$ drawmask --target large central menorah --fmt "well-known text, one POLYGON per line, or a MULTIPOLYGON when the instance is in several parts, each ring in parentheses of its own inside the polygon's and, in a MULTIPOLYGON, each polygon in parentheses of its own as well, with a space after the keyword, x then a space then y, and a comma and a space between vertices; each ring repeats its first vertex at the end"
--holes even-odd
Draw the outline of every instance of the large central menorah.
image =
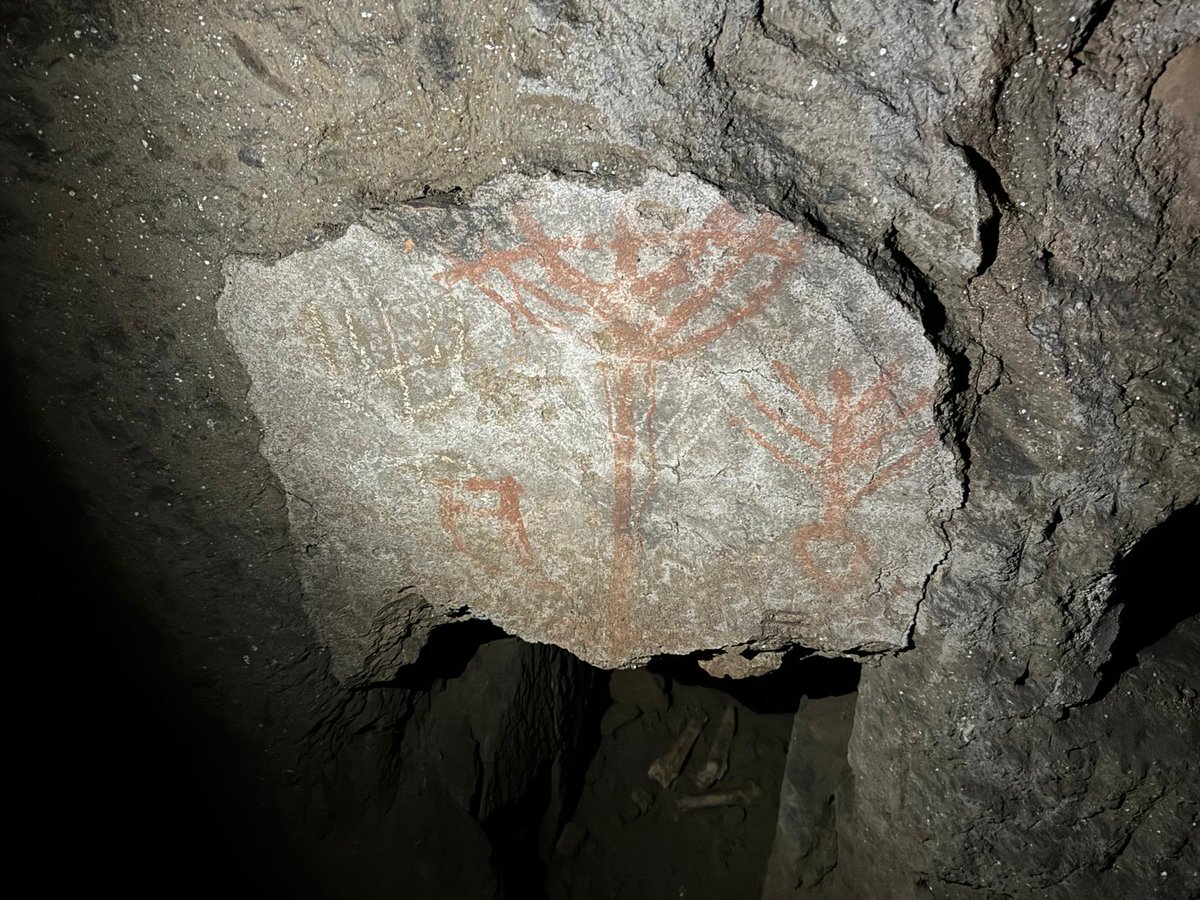
POLYGON ((631 616, 642 549, 640 517, 654 489, 656 381, 659 367, 702 349, 765 308, 801 259, 802 239, 778 234, 787 223, 768 215, 746 215, 721 202, 692 230, 674 230, 656 215, 628 205, 618 211, 610 234, 551 235, 526 206, 518 207, 512 218, 517 240, 509 247, 486 248, 475 260, 458 259, 438 277, 446 285, 467 281, 509 314, 515 332, 525 326, 571 337, 595 351, 607 412, 606 428, 612 444, 611 570, 606 625, 608 645, 619 648, 633 638, 631 616), (636 497, 634 463, 642 440, 651 479, 642 497, 636 497))

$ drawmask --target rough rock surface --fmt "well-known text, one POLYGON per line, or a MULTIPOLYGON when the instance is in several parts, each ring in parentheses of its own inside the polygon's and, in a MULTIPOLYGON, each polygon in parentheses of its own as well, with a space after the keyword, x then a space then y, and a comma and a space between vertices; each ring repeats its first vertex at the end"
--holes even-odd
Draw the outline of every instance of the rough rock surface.
MULTIPOLYGON (((297 260, 296 249, 326 253, 387 232, 391 212, 415 200, 472 209, 476 189, 500 176, 547 176, 629 191, 653 171, 691 176, 820 238, 919 318, 931 348, 948 362, 937 422, 963 465, 963 497, 944 527, 945 557, 922 588, 910 640, 865 660, 849 752, 853 781, 838 801, 838 887, 850 897, 1185 897, 1198 895, 1194 600, 1154 574, 1190 575, 1200 483, 1197 96, 1200 13, 1188 0, 940 3, 570 0, 361 3, 60 2, 4 4, 2 203, 5 355, 40 433, 99 537, 94 550, 120 568, 131 615, 151 633, 146 643, 170 658, 181 707, 213 727, 187 745, 212 792, 241 813, 247 832, 282 833, 324 874, 387 859, 399 878, 421 857, 378 830, 389 754, 430 710, 398 687, 348 688, 330 673, 327 633, 314 629, 303 597, 313 570, 296 562, 295 505, 270 447, 269 416, 247 399, 254 385, 216 315, 225 264, 238 257, 297 260), (1158 643, 1120 647, 1149 621, 1179 626, 1158 643), (316 795, 362 814, 340 819, 311 813, 316 795), (220 780, 217 759, 244 760, 245 781, 220 780)), ((377 631, 341 671, 392 672, 406 657, 398 642, 442 613, 430 607, 371 620, 375 595, 351 628, 377 631)), ((52 640, 88 619, 71 614, 32 634, 52 640)), ((486 868, 484 840, 461 841, 460 857, 486 868)), ((77 647, 103 664, 106 648, 83 634, 77 647)), ((101 604, 93 591, 77 590, 73 604, 101 604)))
POLYGON ((829 766, 827 760, 844 760, 854 716, 854 694, 802 699, 794 718, 788 756, 781 785, 777 828, 763 883, 762 900, 788 900, 804 889, 827 883, 837 863, 837 798, 844 793, 848 766, 829 766))
POLYGON ((485 617, 514 635, 559 644, 597 665, 620 666, 661 653, 796 643, 828 652, 904 648, 925 582, 946 554, 941 528, 961 497, 953 454, 942 444, 933 409, 949 378, 914 316, 883 292, 865 269, 822 238, 796 229, 769 213, 739 211, 694 177, 655 175, 634 189, 610 190, 551 179, 504 178, 479 189, 467 208, 424 207, 398 211, 376 232, 358 226, 323 247, 268 264, 245 260, 229 264, 219 313, 252 378, 252 403, 266 430, 263 451, 282 481, 312 610, 343 677, 361 677, 370 664, 415 656, 423 631, 382 627, 428 608, 485 617))

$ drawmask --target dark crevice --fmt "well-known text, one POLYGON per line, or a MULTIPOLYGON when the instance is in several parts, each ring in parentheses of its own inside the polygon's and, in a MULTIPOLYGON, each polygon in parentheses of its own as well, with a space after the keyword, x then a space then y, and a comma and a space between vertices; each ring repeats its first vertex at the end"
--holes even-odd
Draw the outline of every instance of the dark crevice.
POLYGON ((1027 683, 1030 675, 1030 671, 1028 663, 1026 663, 1020 675, 1015 678, 1013 683, 1017 686, 1022 686, 1027 683))
POLYGON ((884 238, 884 247, 890 267, 898 277, 902 287, 915 301, 915 307, 927 337, 938 346, 942 345, 948 323, 947 311, 925 273, 900 247, 898 231, 893 226, 884 238))
POLYGON ((1005 206, 1011 205, 1011 200, 999 173, 991 162, 976 149, 968 144, 964 143, 954 143, 956 147, 962 151, 986 193, 998 203, 1005 206))
POLYGON ((465 195, 461 188, 456 187, 449 190, 439 190, 427 184, 423 187, 421 195, 407 201, 407 205, 420 208, 456 208, 464 205, 465 195))
POLYGON ((815 211, 804 209, 800 213, 806 223, 821 236, 827 239, 834 240, 829 228, 825 222, 815 211))
POLYGON ((764 0, 756 0, 750 14, 750 19, 761 31, 766 31, 765 12, 765 5, 764 0))
POLYGON ((785 881, 814 866, 826 874, 835 862, 823 853, 835 842, 836 818, 832 797, 848 771, 846 742, 856 700, 861 665, 853 659, 821 657, 800 647, 787 652, 778 670, 738 680, 711 675, 699 665, 717 655, 711 651, 653 658, 645 668, 609 673, 612 699, 606 709, 597 751, 590 763, 585 790, 566 820, 550 870, 548 895, 556 900, 576 896, 651 897, 684 896, 760 897, 766 880, 785 881), (789 799, 798 834, 814 845, 793 871, 772 856, 772 842, 778 840, 781 796, 789 799), (712 782, 699 781, 700 773, 712 765, 722 722, 734 722, 723 767, 712 782), (681 760, 664 762, 689 727, 697 729, 681 760), (650 772, 658 765, 672 766, 670 779, 664 782, 650 772), (706 798, 719 801, 711 807, 688 805, 706 798))
POLYGON ((494 813, 481 823, 492 848, 492 860, 500 879, 504 897, 525 900, 543 900, 547 897, 546 884, 546 862, 542 855, 539 840, 542 823, 551 805, 552 791, 552 776, 548 765, 532 781, 531 789, 524 793, 517 802, 494 813))
MULTIPOLYGON (((698 665, 713 652, 656 657, 642 671, 661 683, 665 704, 662 715, 644 710, 636 727, 614 743, 613 731, 601 725, 617 701, 608 686, 613 675, 569 658, 568 668, 580 667, 590 688, 576 696, 571 714, 582 730, 570 748, 571 761, 544 756, 513 803, 486 811, 481 794, 472 795, 466 812, 478 821, 491 847, 491 863, 503 897, 533 900, 565 896, 564 873, 575 869, 561 855, 573 832, 616 853, 607 842, 622 846, 639 827, 647 830, 632 857, 621 857, 634 873, 661 860, 699 872, 716 865, 715 873, 734 863, 720 863, 711 857, 711 841, 756 841, 752 853, 765 859, 770 847, 746 835, 746 816, 756 817, 755 834, 773 833, 778 784, 795 715, 803 702, 839 698, 853 705, 862 665, 847 657, 825 658, 799 647, 787 652, 780 668, 760 676, 734 680, 710 675, 698 665), (747 752, 757 761, 753 783, 756 799, 738 814, 683 813, 686 821, 679 823, 678 799, 702 792, 689 781, 704 760, 723 708, 738 706, 733 769, 715 791, 745 788, 747 752), (671 790, 660 790, 649 780, 643 761, 630 769, 624 759, 632 740, 655 756, 675 742, 682 721, 703 714, 706 727, 678 784, 671 790), (628 813, 630 789, 653 807, 640 815, 628 813), (564 784, 558 766, 570 764, 577 773, 564 784), (668 830, 651 825, 664 817, 677 823, 668 830), (597 798, 613 810, 597 817, 597 798), (765 758, 759 756, 770 743, 774 748, 765 758)), ((498 639, 513 640, 488 622, 472 621, 437 627, 419 661, 403 670, 394 686, 435 691, 463 675, 482 647, 498 639)), ((844 746, 835 757, 824 748, 807 748, 806 765, 834 775, 846 768, 844 746)), ((807 721, 821 723, 834 707, 808 707, 807 721)), ((483 779, 482 760, 476 756, 477 778, 483 779)), ((519 752, 507 765, 520 762, 519 752)))
MULTIPOLYGON (((397 725, 391 757, 421 785, 419 793, 444 797, 446 819, 466 816, 476 822, 488 849, 485 866, 470 855, 480 846, 468 829, 463 842, 463 867, 479 869, 481 877, 494 879, 495 897, 541 900, 547 896, 547 865, 552 861, 553 841, 578 802, 587 768, 599 745, 601 719, 608 705, 608 673, 582 662, 561 648, 522 641, 487 621, 469 619, 433 628, 417 661, 400 669, 394 681, 370 689, 400 689, 418 699, 418 710, 397 725), (488 711, 497 702, 505 707, 497 720, 488 711), (459 717, 462 725, 445 727, 459 717)), ((435 896, 455 896, 450 887, 435 896)), ((428 852, 442 852, 431 842, 428 852)))
POLYGON ((1119 681, 1122 675, 1139 664, 1141 653, 1164 637, 1182 622, 1200 613, 1200 593, 1191 586, 1190 567, 1196 546, 1200 546, 1200 504, 1194 504, 1177 511, 1147 534, 1116 566, 1112 604, 1120 608, 1118 634, 1111 648, 1109 660, 1101 667, 1099 684, 1090 702, 1102 700, 1119 681))
MULTIPOLYGON (((452 622, 433 628, 418 657, 417 661, 400 669, 394 679, 386 683, 386 686, 427 692, 436 682, 460 676, 482 645, 507 636, 503 630, 488 621, 473 619, 462 622, 452 622)), ((384 686, 377 683, 365 686, 369 688, 384 686)))
POLYGON ((976 270, 976 277, 983 275, 995 261, 998 255, 1000 232, 1004 211, 1011 207, 1011 199, 995 166, 977 149, 966 143, 956 141, 947 134, 947 140, 960 151, 975 175, 978 184, 988 200, 990 211, 978 224, 978 235, 980 243, 980 261, 976 270))
POLYGON ((1052 515, 1050 520, 1043 529, 1042 538, 1043 541, 1048 541, 1052 539, 1058 527, 1062 523, 1063 519, 1060 507, 1056 505, 1053 510, 1052 515))
MULTIPOLYGON (((14 760, 28 789, 18 792, 17 812, 28 846, 48 849, 66 835, 78 836, 69 865, 48 866, 39 876, 42 892, 66 897, 94 891, 99 884, 119 885, 128 897, 174 896, 204 898, 229 895, 311 897, 309 861, 298 855, 284 827, 272 786, 263 776, 256 751, 239 738, 213 705, 206 674, 182 657, 179 634, 148 618, 138 605, 142 588, 114 556, 101 514, 92 513, 91 495, 58 467, 59 451, 44 439, 19 380, 14 356, 0 353, 0 389, 5 399, 5 437, 0 452, 4 472, 19 473, 7 488, 8 514, 21 525, 8 536, 11 584, 29 586, 25 602, 10 607, 19 634, 44 636, 16 658, 21 670, 35 677, 37 687, 10 697, 10 712, 30 733, 16 744, 14 760), (52 664, 43 650, 53 646, 52 664)), ((17 346, 16 334, 5 334, 5 346, 17 346)), ((318 690, 312 682, 298 689, 318 690)))
POLYGON ((856 692, 861 669, 861 664, 847 657, 819 657, 804 648, 797 647, 788 652, 780 668, 763 675, 736 679, 712 676, 699 666, 699 661, 705 654, 657 657, 647 667, 650 671, 662 675, 671 681, 691 687, 700 686, 721 691, 754 712, 766 714, 795 711, 802 696, 817 698, 856 692))
POLYGON ((1097 29, 1106 19, 1114 4, 1114 0, 1101 0, 1092 6, 1088 14, 1084 19, 1068 56, 1072 66, 1072 75, 1084 64, 1079 58, 1085 51, 1097 29))
POLYGON ((914 304, 928 339, 946 355, 948 366, 950 408, 943 410, 944 424, 955 439, 964 464, 964 472, 970 469, 970 449, 967 439, 973 409, 970 359, 952 335, 947 311, 925 273, 900 247, 897 231, 893 228, 885 238, 884 248, 890 268, 898 278, 905 293, 914 299, 914 304))
POLYGON ((980 261, 976 270, 976 276, 984 275, 996 259, 998 254, 999 237, 1002 214, 998 208, 993 205, 991 214, 980 222, 978 230, 980 245, 980 261))
POLYGON ((972 459, 969 437, 981 396, 973 381, 972 365, 966 346, 950 320, 947 310, 926 273, 900 247, 898 230, 893 226, 885 236, 880 250, 871 261, 878 277, 893 280, 893 292, 904 298, 919 317, 928 340, 944 354, 947 364, 948 390, 937 406, 937 417, 946 439, 954 444, 962 463, 960 474, 963 492, 960 508, 966 505, 971 491, 970 475, 972 459))

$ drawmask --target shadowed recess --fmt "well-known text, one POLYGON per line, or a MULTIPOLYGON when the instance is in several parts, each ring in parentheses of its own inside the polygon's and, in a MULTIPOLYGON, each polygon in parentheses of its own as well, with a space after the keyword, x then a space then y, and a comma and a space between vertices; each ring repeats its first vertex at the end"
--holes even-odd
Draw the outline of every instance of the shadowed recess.
POLYGON ((1145 536, 1117 566, 1113 602, 1121 606, 1118 635, 1112 646, 1110 659, 1101 669, 1102 678, 1095 699, 1103 698, 1116 684, 1123 673, 1139 664, 1139 655, 1186 619, 1200 612, 1200 592, 1196 591, 1190 573, 1190 564, 1200 537, 1200 505, 1193 505, 1179 510, 1145 536))

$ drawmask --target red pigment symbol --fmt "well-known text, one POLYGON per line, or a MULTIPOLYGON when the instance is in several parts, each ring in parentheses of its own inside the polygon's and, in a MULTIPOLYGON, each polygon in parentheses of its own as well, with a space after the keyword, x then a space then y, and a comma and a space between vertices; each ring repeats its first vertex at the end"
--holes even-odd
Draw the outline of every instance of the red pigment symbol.
POLYGON ((769 437, 741 419, 732 419, 730 424, 743 429, 777 461, 805 473, 824 493, 821 519, 799 530, 792 539, 799 562, 812 577, 829 588, 845 589, 861 582, 871 565, 867 539, 847 524, 847 514, 865 498, 900 476, 937 438, 932 428, 920 434, 908 449, 885 461, 885 442, 913 416, 932 402, 932 392, 921 390, 908 405, 901 407, 891 424, 871 426, 871 419, 878 421, 879 409, 893 397, 903 363, 898 359, 884 369, 874 383, 855 398, 850 374, 843 367, 834 368, 827 377, 833 396, 832 410, 824 406, 802 385, 794 370, 779 360, 772 367, 781 384, 797 399, 804 412, 825 432, 823 438, 793 423, 782 411, 765 402, 748 382, 743 382, 749 402, 769 422, 779 437, 769 437), (806 456, 817 455, 813 465, 781 446, 779 440, 803 447, 806 456))
POLYGON ((513 477, 495 479, 471 478, 460 480, 439 480, 439 513, 442 526, 451 537, 454 548, 471 559, 487 574, 497 576, 502 575, 502 569, 496 562, 476 550, 466 535, 471 526, 492 526, 492 530, 498 530, 502 541, 520 569, 518 580, 527 587, 548 589, 556 593, 563 592, 563 586, 539 574, 520 508, 521 487, 513 477))
MULTIPOLYGON (((612 549, 607 628, 609 646, 620 647, 632 640, 631 613, 642 548, 640 518, 654 487, 654 424, 658 367, 703 348, 740 323, 762 312, 800 261, 802 242, 798 236, 779 237, 782 221, 766 215, 747 216, 722 202, 694 230, 675 232, 626 207, 617 214, 613 236, 550 237, 525 206, 515 212, 512 220, 521 241, 511 248, 485 249, 475 260, 459 260, 438 278, 448 286, 465 280, 509 314, 514 331, 525 325, 547 332, 567 334, 596 350, 607 410, 607 430, 612 446, 612 549), (640 439, 644 441, 650 484, 636 501, 634 466, 640 439), (735 279, 757 261, 766 261, 750 285, 735 292, 735 279), (740 292, 733 310, 722 309, 717 300, 740 292), (588 256, 602 259, 602 265, 584 265, 588 256)), ((530 551, 522 524, 512 549, 519 563, 530 551)))

